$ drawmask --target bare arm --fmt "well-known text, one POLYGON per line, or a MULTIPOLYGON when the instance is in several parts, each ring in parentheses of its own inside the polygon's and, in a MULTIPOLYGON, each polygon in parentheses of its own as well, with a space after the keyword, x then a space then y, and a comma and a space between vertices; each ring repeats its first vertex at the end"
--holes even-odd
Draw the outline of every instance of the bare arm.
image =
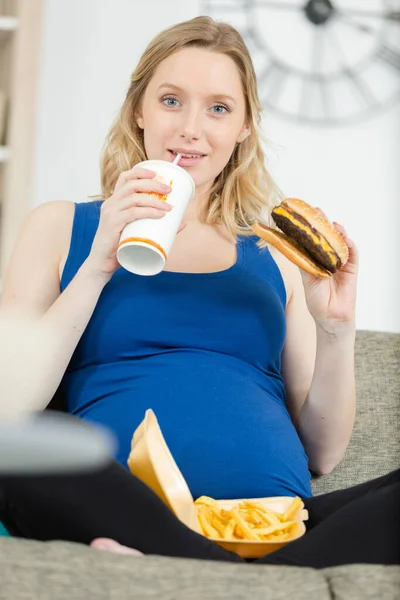
POLYGON ((102 203, 99 225, 88 257, 66 289, 60 294, 59 268, 62 254, 67 252, 70 241, 75 204, 68 202, 57 202, 47 203, 34 210, 27 218, 6 273, 0 309, 0 413, 8 416, 44 409, 50 401, 62 378, 77 345, 92 315, 102 290, 119 266, 115 256, 121 232, 126 224, 140 218, 162 218, 171 206, 146 192, 168 193, 163 184, 153 180, 155 173, 135 167, 120 174, 113 195, 102 203))
POLYGON ((320 475, 328 474, 341 460, 349 443, 354 424, 356 409, 356 399, 354 365, 355 328, 340 335, 333 335, 317 327, 317 355, 314 374, 309 393, 300 412, 298 427, 299 434, 303 441, 310 461, 310 468, 320 475))
POLYGON ((27 218, 6 273, 1 301, 0 376, 0 413, 11 416, 23 412, 44 409, 50 401, 61 380, 73 353, 92 314, 107 279, 91 271, 88 264, 84 263, 64 293, 60 294, 59 267, 62 248, 68 247, 74 211, 73 202, 52 202, 38 207, 27 218))
POLYGON ((309 459, 310 468, 317 474, 328 474, 341 460, 349 442, 355 420, 355 392, 354 359, 355 328, 351 326, 344 328, 342 333, 337 332, 333 335, 316 325, 308 310, 300 274, 296 268, 292 267, 293 292, 287 307, 287 337, 282 358, 282 370, 286 388, 288 409, 301 438, 309 459))

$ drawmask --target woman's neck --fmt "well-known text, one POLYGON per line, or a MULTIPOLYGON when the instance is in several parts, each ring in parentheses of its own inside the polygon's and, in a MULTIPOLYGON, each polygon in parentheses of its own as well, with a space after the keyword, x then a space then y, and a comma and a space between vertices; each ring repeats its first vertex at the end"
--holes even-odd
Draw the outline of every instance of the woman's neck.
POLYGON ((184 220, 200 220, 200 216, 202 211, 207 206, 209 195, 208 193, 201 193, 196 191, 195 195, 191 202, 189 203, 184 216, 184 220))

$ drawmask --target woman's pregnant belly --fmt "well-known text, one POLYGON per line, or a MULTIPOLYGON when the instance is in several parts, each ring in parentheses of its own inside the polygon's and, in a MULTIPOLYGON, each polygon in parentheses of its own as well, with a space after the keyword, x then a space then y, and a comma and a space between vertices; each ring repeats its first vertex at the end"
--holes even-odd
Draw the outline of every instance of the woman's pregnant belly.
POLYGON ((232 498, 288 495, 311 496, 311 490, 307 456, 284 404, 281 377, 267 375, 245 362, 226 355, 207 352, 175 350, 140 359, 90 367, 67 374, 65 381, 69 411, 88 421, 105 425, 115 432, 119 443, 116 459, 126 467, 133 432, 142 420, 147 409, 151 408, 155 413, 166 441, 195 499, 203 494, 216 498, 232 498))

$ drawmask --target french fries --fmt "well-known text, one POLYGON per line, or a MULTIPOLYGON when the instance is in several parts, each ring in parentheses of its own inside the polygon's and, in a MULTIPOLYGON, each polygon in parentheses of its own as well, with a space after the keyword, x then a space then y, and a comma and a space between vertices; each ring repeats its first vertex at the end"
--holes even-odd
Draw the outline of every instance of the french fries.
POLYGON ((290 538, 293 527, 298 523, 294 519, 298 511, 305 506, 299 497, 295 497, 284 513, 280 513, 252 501, 244 501, 228 510, 221 508, 216 500, 207 496, 202 496, 194 502, 198 507, 198 517, 204 536, 214 539, 249 541, 269 541, 278 542, 285 541, 290 538))

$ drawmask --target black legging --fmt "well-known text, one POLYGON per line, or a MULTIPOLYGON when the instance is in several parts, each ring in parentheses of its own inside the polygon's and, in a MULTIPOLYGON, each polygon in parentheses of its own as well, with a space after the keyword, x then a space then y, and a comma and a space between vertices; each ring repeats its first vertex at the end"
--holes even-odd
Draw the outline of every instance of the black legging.
MULTIPOLYGON (((58 539, 89 544, 95 537, 110 537, 125 545, 138 549, 144 553, 180 557, 244 562, 237 555, 222 549, 218 545, 183 525, 151 490, 119 464, 113 461, 103 470, 88 474, 38 477, 0 477, 0 519, 12 535, 46 541, 58 539)), ((293 565, 319 568, 354 563, 400 564, 400 469, 384 476, 348 489, 306 499, 304 503, 309 512, 306 535, 279 550, 260 559, 255 563, 293 565)))

